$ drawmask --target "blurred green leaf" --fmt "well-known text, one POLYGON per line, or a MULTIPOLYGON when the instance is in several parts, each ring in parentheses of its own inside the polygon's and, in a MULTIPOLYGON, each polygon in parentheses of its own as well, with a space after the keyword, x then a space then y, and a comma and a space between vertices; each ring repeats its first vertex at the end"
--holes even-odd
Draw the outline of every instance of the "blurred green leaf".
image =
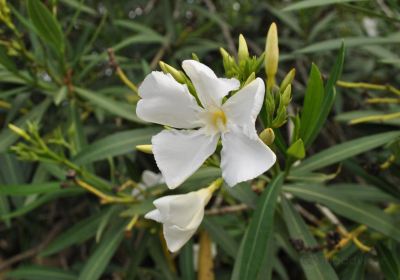
POLYGON ((13 279, 36 280, 76 280, 76 275, 70 272, 59 269, 53 267, 39 266, 21 266, 16 269, 6 273, 8 279, 13 279))
POLYGON ((381 270, 382 270, 385 276, 385 279, 390 280, 395 280, 400 278, 400 266, 399 268, 397 261, 396 263, 395 253, 390 251, 389 248, 382 243, 379 243, 376 247, 378 255, 378 258, 381 270))
POLYGON ((39 36, 47 43, 51 44, 61 56, 64 52, 64 37, 60 25, 53 15, 48 9, 41 1, 37 0, 28 0, 27 6, 30 18, 37 31, 39 36))
POLYGON ((193 241, 189 240, 183 247, 180 252, 179 257, 179 266, 182 278, 186 280, 194 280, 196 279, 196 275, 194 269, 194 261, 193 254, 194 256, 193 245, 193 241))
POLYGON ((125 226, 124 222, 119 221, 111 227, 107 232, 104 237, 96 247, 86 262, 79 275, 78 280, 94 280, 99 279, 107 267, 109 262, 118 248, 123 239, 123 235, 125 226))
POLYGON ((366 1, 364 0, 305 0, 301 1, 298 1, 284 8, 283 11, 291 11, 298 10, 315 7, 321 6, 325 6, 327 5, 344 3, 351 2, 366 1))
POLYGON ((75 244, 79 244, 84 242, 95 235, 98 226, 106 211, 102 211, 102 212, 92 215, 85 219, 79 222, 72 226, 67 230, 60 235, 47 246, 45 248, 39 255, 43 257, 47 256, 52 255, 70 246, 75 244))
POLYGON ((346 48, 361 47, 370 45, 387 44, 396 44, 400 43, 400 33, 395 33, 385 37, 347 37, 336 39, 331 39, 324 41, 312 44, 306 47, 296 50, 295 53, 304 54, 310 53, 314 53, 338 49, 340 48, 341 42, 345 44, 346 48))
POLYGON ((25 214, 31 211, 44 204, 59 198, 64 197, 75 196, 84 192, 83 190, 74 188, 74 189, 70 188, 72 189, 66 189, 61 191, 48 193, 41 196, 37 199, 19 208, 13 212, 3 215, 0 216, 0 220, 17 217, 25 214))
POLYGON ((22 184, 16 185, 1 185, 0 183, 0 195, 20 196, 24 196, 34 194, 48 193, 60 190, 60 183, 58 182, 48 182, 46 183, 22 184))
POLYGON ((124 154, 135 151, 137 145, 146 144, 150 143, 151 137, 159 132, 161 130, 159 128, 155 128, 147 128, 137 129, 115 133, 97 141, 89 145, 82 150, 75 156, 74 161, 79 164, 84 164, 124 154))
POLYGON ((202 224, 210 235, 213 241, 219 246, 229 255, 233 258, 235 258, 237 254, 239 247, 239 245, 237 241, 230 236, 228 232, 220 225, 216 221, 211 218, 207 217, 205 217, 205 218, 202 223, 202 224))
MULTIPOLYGON (((291 202, 282 196, 281 195, 283 212, 284 218, 290 234, 290 237, 295 240, 301 240, 308 247, 312 247, 318 245, 318 244, 302 218, 299 214, 294 208, 291 202)), ((305 252, 300 254, 300 264, 307 278, 311 280, 316 279, 338 279, 337 275, 329 263, 325 259, 322 252, 314 253, 309 252, 305 252)))
POLYGON ((93 92, 87 89, 80 88, 76 87, 75 90, 78 95, 85 99, 89 101, 93 104, 106 111, 110 113, 128 120, 139 123, 145 123, 135 115, 135 105, 126 106, 126 102, 118 101, 112 99, 93 92))
POLYGON ((84 0, 76 1, 78 0, 60 0, 60 2, 64 3, 64 4, 76 9, 77 10, 84 12, 93 16, 97 14, 96 10, 84 4, 84 0))
POLYGON ((367 262, 367 257, 365 253, 359 252, 350 257, 352 258, 348 259, 348 261, 351 262, 351 265, 344 265, 344 269, 340 274, 340 279, 353 280, 363 280, 364 278, 365 271, 367 262))
POLYGON ((296 196, 311 202, 317 202, 325 205, 338 214, 358 223, 363 224, 396 240, 400 242, 400 229, 397 227, 394 219, 380 209, 373 205, 358 201, 350 200, 343 195, 327 188, 305 185, 296 185, 296 187, 286 187, 285 190, 296 196))

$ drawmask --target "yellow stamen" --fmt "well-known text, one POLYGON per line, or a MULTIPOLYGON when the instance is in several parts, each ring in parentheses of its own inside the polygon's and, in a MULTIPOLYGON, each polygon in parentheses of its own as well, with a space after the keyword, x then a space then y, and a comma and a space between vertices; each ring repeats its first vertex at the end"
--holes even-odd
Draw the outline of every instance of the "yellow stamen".
POLYGON ((222 124, 224 128, 226 126, 227 120, 225 113, 221 109, 217 109, 219 110, 214 111, 212 115, 212 124, 217 128, 221 128, 221 126, 222 124))

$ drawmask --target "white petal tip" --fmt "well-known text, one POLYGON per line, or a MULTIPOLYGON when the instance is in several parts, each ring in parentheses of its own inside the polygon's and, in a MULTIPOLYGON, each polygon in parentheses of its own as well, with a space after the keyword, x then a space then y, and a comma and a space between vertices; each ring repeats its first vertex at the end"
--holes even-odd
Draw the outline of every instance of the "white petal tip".
POLYGON ((161 221, 162 223, 161 218, 161 217, 160 213, 158 209, 155 209, 149 212, 144 216, 146 219, 150 219, 160 223, 161 221))

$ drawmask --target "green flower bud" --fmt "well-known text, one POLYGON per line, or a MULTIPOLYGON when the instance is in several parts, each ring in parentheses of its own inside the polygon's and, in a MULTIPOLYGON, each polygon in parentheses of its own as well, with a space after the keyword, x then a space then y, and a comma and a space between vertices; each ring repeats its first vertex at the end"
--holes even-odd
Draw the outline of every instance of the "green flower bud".
POLYGON ((286 88, 281 97, 281 100, 284 106, 286 106, 290 103, 291 99, 291 84, 289 84, 286 88))
POLYGON ((259 136, 260 138, 265 144, 269 146, 272 145, 275 139, 275 135, 273 129, 271 128, 266 128, 261 132, 259 136))
POLYGON ((160 67, 163 71, 164 73, 168 73, 172 75, 175 80, 180 83, 185 83, 185 77, 183 72, 178 70, 171 66, 161 61, 159 63, 160 67))
POLYGON ((247 44, 245 39, 243 35, 241 33, 239 36, 238 57, 239 64, 240 63, 245 62, 249 57, 249 53, 247 44))
POLYGON ((27 132, 20 128, 12 124, 8 124, 9 129, 23 138, 28 141, 32 139, 31 138, 27 132))
POLYGON ((138 150, 145 153, 149 154, 153 154, 152 149, 152 145, 137 145, 136 148, 138 150))
POLYGON ((287 86, 291 84, 294 79, 296 72, 295 68, 292 68, 287 74, 283 80, 280 86, 280 91, 283 92, 286 88, 287 86))
POLYGON ((265 51, 265 68, 267 76, 267 86, 268 88, 272 88, 275 84, 275 78, 277 71, 278 67, 279 53, 278 40, 277 27, 275 23, 272 23, 270 27, 267 35, 265 51))

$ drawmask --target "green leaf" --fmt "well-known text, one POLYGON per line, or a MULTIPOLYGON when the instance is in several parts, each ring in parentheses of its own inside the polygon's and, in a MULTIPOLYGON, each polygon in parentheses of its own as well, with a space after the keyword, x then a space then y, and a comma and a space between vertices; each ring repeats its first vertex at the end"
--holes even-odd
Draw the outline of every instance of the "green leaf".
POLYGON ((39 255, 43 257, 51 255, 60 251, 72 245, 82 243, 90 238, 95 235, 98 226, 102 218, 106 212, 102 211, 85 219, 74 225, 64 232, 49 244, 39 255))
POLYGON ((53 192, 45 194, 41 196, 37 199, 19 208, 13 212, 5 214, 0 216, 0 220, 17 217, 25 214, 31 211, 44 204, 59 198, 64 197, 74 196, 80 194, 82 194, 84 191, 80 189, 75 188, 67 189, 57 192, 53 192))
POLYGON ((359 47, 363 47, 372 45, 396 44, 400 43, 400 33, 395 33, 385 37, 348 37, 336 39, 332 39, 316 43, 303 48, 297 50, 295 53, 301 54, 314 53, 339 49, 342 42, 346 45, 346 48, 359 47))
POLYGON ((255 279, 263 264, 262 262, 265 256, 272 247, 267 247, 269 238, 273 238, 273 227, 274 215, 278 196, 280 193, 284 178, 284 173, 279 173, 268 185, 259 199, 256 208, 245 235, 242 240, 238 257, 236 258, 233 275, 232 279, 255 279))
POLYGON ((304 1, 299 1, 284 8, 283 11, 291 11, 298 10, 315 7, 321 6, 325 6, 327 5, 344 3, 351 2, 366 1, 364 0, 302 0, 304 1))
POLYGON ((186 280, 196 280, 194 268, 193 249, 193 241, 189 240, 183 247, 180 252, 179 257, 179 265, 182 278, 186 280))
MULTIPOLYGON (((312 247, 318 245, 315 239, 307 227, 307 225, 299 214, 294 208, 290 201, 289 201, 281 195, 282 201, 282 205, 284 218, 290 234, 291 239, 300 240, 308 247, 312 247)), ((306 252, 301 254, 300 259, 300 264, 308 280, 309 279, 338 279, 336 274, 332 267, 325 259, 322 252, 314 253, 306 252)))
POLYGON ((297 159, 303 159, 305 156, 305 151, 304 144, 302 140, 303 139, 299 139, 291 145, 287 151, 287 154, 297 159))
POLYGON ((97 14, 96 10, 88 6, 83 4, 84 0, 80 0, 79 2, 76 0, 61 0, 62 3, 76 9, 76 10, 84 12, 93 16, 97 15, 97 14))
POLYGON ((229 186, 224 189, 231 195, 238 200, 244 203, 253 208, 255 207, 258 196, 252 191, 251 186, 248 182, 243 182, 238 184, 233 188, 229 187, 229 186))
POLYGON ((312 130, 311 134, 308 135, 309 137, 307 141, 307 148, 313 142, 319 133, 327 119, 335 100, 336 93, 335 88, 336 81, 338 80, 340 75, 341 75, 344 61, 345 49, 344 51, 344 46, 343 42, 340 49, 335 63, 329 75, 329 77, 324 90, 325 93, 321 107, 316 118, 316 122, 312 130))
POLYGON ((234 258, 236 257, 239 247, 239 245, 233 237, 231 237, 227 231, 210 217, 205 217, 205 218, 202 223, 202 224, 210 235, 213 241, 219 246, 229 255, 234 258))
POLYGON ((361 224, 364 224, 371 228, 388 236, 400 242, 400 230, 396 225, 395 220, 390 216, 375 206, 367 203, 350 200, 334 191, 326 188, 316 186, 304 185, 297 185, 294 187, 285 187, 285 191, 289 192, 296 196, 311 202, 317 202, 323 204, 328 207, 333 211, 342 216, 361 224))
POLYGON ((14 279, 35 280, 75 280, 77 276, 73 274, 73 273, 56 268, 52 267, 38 266, 29 265, 31 266, 23 266, 16 269, 12 271, 6 273, 8 279, 14 279))
POLYGON ((322 109, 322 105, 324 98, 325 93, 321 74, 318 68, 314 63, 312 65, 309 78, 307 83, 307 87, 304 99, 303 107, 301 117, 300 133, 300 137, 304 140, 305 147, 309 147, 311 137, 315 132, 319 114, 322 109))
POLYGON ((160 243, 159 239, 155 237, 153 237, 151 241, 148 244, 148 249, 151 256, 156 266, 161 272, 163 276, 162 279, 168 280, 172 280, 176 279, 173 272, 171 271, 171 267, 168 263, 166 258, 162 250, 162 246, 160 243))
POLYGON ((333 191, 338 194, 342 195, 348 199, 360 200, 361 201, 384 202, 391 202, 400 203, 400 199, 385 192, 374 186, 365 185, 359 184, 344 183, 331 185, 326 189, 333 191))
POLYGON ((366 254, 359 252, 350 257, 346 262, 348 262, 352 264, 350 265, 344 265, 344 269, 343 270, 340 274, 340 279, 353 280, 360 280, 364 279, 365 270, 366 266, 367 260, 366 254))
POLYGON ((159 128, 155 128, 150 128, 138 129, 120 132, 110 135, 91 144, 86 147, 77 154, 73 161, 79 164, 85 164, 100 160, 105 159, 119 155, 125 154, 136 151, 136 145, 145 144, 150 143, 151 137, 159 132, 161 130, 159 128))
POLYGON ((48 9, 41 1, 37 0, 28 0, 28 5, 27 5, 29 16, 41 39, 47 43, 51 44, 59 54, 64 54, 64 39, 62 31, 60 25, 53 15, 48 9))
POLYGON ((107 268, 108 264, 118 248, 123 238, 125 223, 119 222, 109 229, 104 237, 101 241, 96 247, 94 251, 86 262, 83 268, 80 273, 78 280, 94 280, 99 279, 105 270, 107 268))
POLYGON ((394 252, 391 252, 388 247, 386 247, 383 243, 379 243, 376 247, 377 250, 380 267, 385 276, 385 279, 390 280, 395 280, 400 278, 400 268, 397 263, 396 260, 394 252))
POLYGON ((58 182, 48 182, 46 183, 22 184, 14 185, 0 185, 0 195, 20 196, 24 196, 33 194, 50 193, 55 191, 60 190, 60 183, 58 182))
POLYGON ((136 110, 134 105, 127 106, 126 102, 117 101, 99 94, 93 92, 86 89, 76 87, 75 90, 77 94, 83 98, 88 100, 94 105, 110 113, 131 121, 139 123, 145 123, 136 116, 135 110, 136 110))
POLYGON ((365 136, 357 139, 348 141, 344 143, 336 145, 325 150, 308 158, 302 162, 299 166, 294 167, 291 172, 291 175, 299 175, 319 169, 344 160, 351 157, 378 147, 383 145, 399 137, 400 137, 400 131, 393 131, 373 135, 369 136, 365 136))

